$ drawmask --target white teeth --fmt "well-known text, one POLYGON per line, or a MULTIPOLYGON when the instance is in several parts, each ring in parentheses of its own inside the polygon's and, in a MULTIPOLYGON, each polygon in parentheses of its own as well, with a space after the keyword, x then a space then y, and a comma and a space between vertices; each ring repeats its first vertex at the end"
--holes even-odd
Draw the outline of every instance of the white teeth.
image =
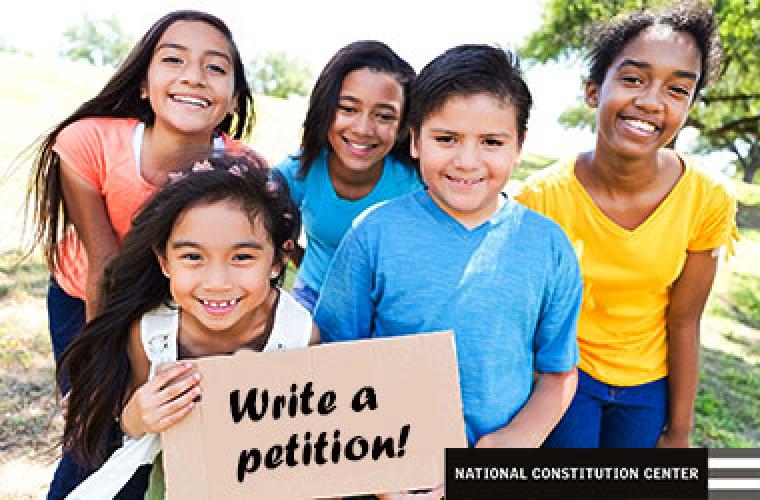
POLYGON ((234 299, 227 301, 211 301, 200 299, 202 304, 207 306, 220 308, 225 307, 236 304, 240 299, 234 299))
POLYGON ((633 119, 626 119, 626 122, 632 126, 643 131, 652 132, 656 130, 656 126, 650 123, 639 120, 633 119))
POLYGON ((346 140, 347 144, 353 148, 363 151, 365 151, 370 149, 374 146, 371 144, 359 144, 346 140))
POLYGON ((188 96, 175 95, 171 97, 175 101, 189 104, 205 108, 209 106, 209 102, 205 101, 205 100, 188 96))
POLYGON ((482 181, 482 179, 481 178, 475 179, 467 179, 457 178, 449 176, 447 176, 449 180, 453 181, 454 182, 463 184, 468 185, 473 185, 482 181))

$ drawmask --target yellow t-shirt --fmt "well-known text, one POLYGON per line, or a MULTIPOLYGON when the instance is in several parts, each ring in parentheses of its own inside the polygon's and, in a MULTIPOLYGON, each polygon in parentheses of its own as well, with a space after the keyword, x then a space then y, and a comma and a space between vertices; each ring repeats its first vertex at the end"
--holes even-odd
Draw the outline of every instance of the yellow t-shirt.
POLYGON ((688 251, 702 251, 726 245, 730 249, 735 233, 736 202, 724 178, 701 169, 686 158, 684 172, 670 193, 644 222, 634 230, 627 230, 608 219, 592 200, 574 175, 575 158, 548 168, 530 177, 516 198, 528 207, 553 219, 564 229, 578 256, 584 283, 584 298, 578 324, 578 340, 581 354, 580 369, 597 379, 610 385, 627 386, 643 384, 667 376, 667 353, 665 315, 671 286, 681 273, 688 251))

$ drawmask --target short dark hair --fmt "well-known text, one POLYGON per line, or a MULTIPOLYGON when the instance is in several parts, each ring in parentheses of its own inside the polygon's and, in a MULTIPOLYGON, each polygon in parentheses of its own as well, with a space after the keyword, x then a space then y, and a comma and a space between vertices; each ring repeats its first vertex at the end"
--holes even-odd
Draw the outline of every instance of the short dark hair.
POLYGON ((340 49, 330 60, 320 74, 311 93, 309 105, 303 126, 304 128, 299 157, 301 165, 298 176, 304 177, 323 149, 329 147, 327 136, 329 130, 333 123, 343 82, 346 76, 353 71, 365 68, 393 76, 403 88, 403 102, 397 139, 390 153, 405 164, 414 165, 409 154, 408 130, 405 124, 412 81, 416 78, 414 69, 385 44, 378 41, 356 41, 340 49))
POLYGON ((659 11, 641 10, 627 13, 596 26, 591 33, 591 43, 589 80, 599 85, 603 83, 609 67, 629 43, 644 30, 655 25, 668 26, 676 32, 687 33, 693 37, 700 51, 700 76, 697 82, 694 95, 696 96, 707 84, 716 79, 721 62, 722 52, 718 34, 718 25, 713 8, 704 0, 689 0, 676 3, 667 9, 659 11))
POLYGON ((533 100, 528 87, 522 77, 518 58, 510 51, 488 45, 468 44, 451 48, 434 59, 423 68, 413 85, 409 115, 409 126, 418 134, 423 121, 430 115, 440 109, 449 98, 467 96, 484 93, 508 101, 514 105, 516 109, 518 144, 522 145, 533 100))

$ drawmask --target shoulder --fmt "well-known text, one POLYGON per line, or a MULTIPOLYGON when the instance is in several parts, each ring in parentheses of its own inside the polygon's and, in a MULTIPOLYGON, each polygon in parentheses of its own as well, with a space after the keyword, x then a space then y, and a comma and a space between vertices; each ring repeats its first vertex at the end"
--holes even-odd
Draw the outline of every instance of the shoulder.
POLYGON ((299 158, 299 153, 295 152, 286 156, 286 157, 273 168, 281 172, 289 179, 295 177, 297 173, 301 166, 301 162, 299 158))
POLYGON ((399 222, 414 219, 414 208, 416 205, 416 199, 417 193, 411 193, 377 203, 364 210, 360 215, 356 217, 353 223, 353 227, 365 230, 373 230, 379 227, 387 226, 389 221, 399 222))
POLYGON ((699 195, 705 196, 735 199, 735 189, 729 178, 723 174, 716 168, 711 168, 691 157, 684 156, 683 159, 686 166, 686 171, 685 175, 688 175, 688 181, 694 189, 695 188, 699 195))
POLYGON ((567 187, 574 180, 574 168, 576 156, 570 158, 566 158, 558 161, 532 174, 525 182, 519 192, 518 197, 544 194, 550 192, 560 192, 565 191, 567 187))
POLYGON ((512 217, 510 219, 519 225, 520 232, 525 236, 532 238, 537 238, 545 242, 550 241, 558 241, 562 242, 567 240, 565 233, 561 226, 552 219, 535 210, 513 200, 510 200, 512 217))
POLYGON ((106 140, 110 137, 117 137, 121 139, 126 135, 131 135, 138 121, 133 118, 97 117, 87 117, 76 121, 70 124, 60 131, 56 139, 57 145, 74 142, 88 142, 94 139, 106 140))

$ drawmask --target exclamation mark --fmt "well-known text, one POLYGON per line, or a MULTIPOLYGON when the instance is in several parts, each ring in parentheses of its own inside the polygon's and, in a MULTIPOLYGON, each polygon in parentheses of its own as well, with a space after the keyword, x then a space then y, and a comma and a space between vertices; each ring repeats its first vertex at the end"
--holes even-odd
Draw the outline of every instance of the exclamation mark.
POLYGON ((397 457, 400 458, 404 455, 405 451, 404 449, 407 441, 410 429, 410 425, 408 424, 402 427, 400 431, 399 444, 398 450, 397 457))

